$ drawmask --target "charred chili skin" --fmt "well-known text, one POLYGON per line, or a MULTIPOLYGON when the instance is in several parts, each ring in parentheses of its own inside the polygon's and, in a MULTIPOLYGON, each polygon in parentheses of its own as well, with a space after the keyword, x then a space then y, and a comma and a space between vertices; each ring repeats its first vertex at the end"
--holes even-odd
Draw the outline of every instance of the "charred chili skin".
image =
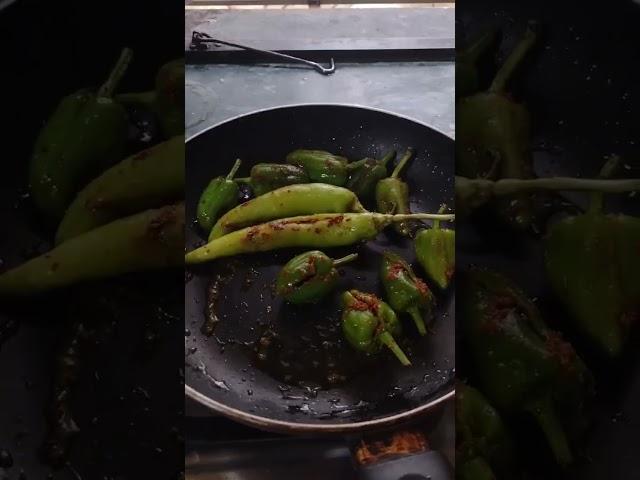
POLYGON ((279 273, 276 280, 276 292, 290 303, 299 304, 316 303, 336 287, 339 277, 336 267, 357 259, 357 254, 352 254, 340 259, 334 260, 321 251, 316 250, 303 253, 295 257, 286 264, 279 273))
POLYGON ((431 229, 425 229, 418 232, 414 242, 414 247, 418 261, 429 278, 441 289, 446 289, 454 275, 455 269, 455 231, 451 229, 445 229, 440 227, 440 221, 435 220, 431 229))
POLYGON ((93 180, 79 192, 68 208, 58 227, 55 240, 56 244, 60 244, 70 239, 118 219, 151 208, 156 208, 184 197, 184 135, 179 135, 128 157, 107 170, 93 180))
POLYGON ((123 156, 127 138, 128 121, 127 114, 123 106, 113 100, 113 93, 126 70, 132 56, 131 50, 125 48, 106 82, 95 92, 83 90, 63 98, 39 134, 35 144, 29 167, 29 181, 31 194, 36 207, 50 220, 59 220, 76 193, 84 184, 123 156))
POLYGON ((255 196, 258 197, 272 191, 289 185, 309 183, 310 179, 304 169, 296 165, 261 163, 253 166, 250 173, 250 177, 234 179, 236 182, 247 183, 250 185, 255 196))
POLYGON ((210 182, 201 195, 198 205, 197 212, 197 217, 198 223, 202 229, 208 233, 220 216, 238 204, 239 188, 237 183, 232 180, 241 164, 241 162, 238 158, 226 177, 220 176, 215 178, 210 182))
POLYGON ((427 332, 424 321, 422 309, 429 315, 435 303, 435 299, 432 293, 424 281, 417 277, 410 265, 401 257, 393 252, 384 251, 380 272, 380 276, 385 290, 385 296, 391 306, 396 312, 410 314, 420 334, 424 336, 427 332))
POLYGON ((388 176, 387 164, 394 159, 396 155, 396 151, 390 151, 380 160, 369 158, 362 159, 360 166, 352 170, 349 176, 346 186, 349 190, 353 191, 358 197, 362 199, 371 197, 375 192, 377 183, 388 176))
POLYGON ((307 184, 291 185, 277 189, 243 203, 223 215, 213 227, 209 236, 210 241, 237 230, 276 219, 319 213, 328 213, 367 212, 354 193, 342 187, 318 183, 307 184))
MULTIPOLYGON (((620 355, 633 325, 640 319, 640 283, 637 279, 637 274, 640 270, 640 219, 627 215, 603 213, 603 193, 593 192, 590 207, 585 214, 564 219, 551 226, 545 239, 545 264, 547 275, 554 292, 570 313, 570 319, 580 332, 584 335, 607 356, 616 357, 620 355)), ((608 177, 611 170, 616 168, 617 162, 608 162, 601 173, 601 177, 608 177)))
MULTIPOLYGON (((497 74, 488 90, 459 100, 456 106, 456 127, 457 131, 456 152, 456 174, 470 178, 533 178, 533 173, 531 151, 530 116, 526 108, 521 104, 515 102, 505 91, 508 82, 518 66, 535 43, 536 35, 533 29, 528 29, 525 35, 497 74)), ((499 218, 515 229, 524 230, 529 228, 533 220, 533 209, 531 199, 528 192, 494 200, 492 205, 499 218)))
POLYGON ((341 156, 334 155, 329 152, 318 150, 311 150, 299 149, 289 153, 286 158, 287 163, 304 169, 311 182, 316 182, 329 184, 339 186, 344 186, 347 182, 349 171, 356 168, 364 162, 362 161, 349 164, 348 159, 341 156))
POLYGON ((410 361, 395 341, 394 336, 399 336, 402 332, 401 324, 392 308, 373 294, 366 293, 356 290, 351 290, 343 293, 342 298, 343 309, 342 320, 342 328, 345 339, 355 349, 363 353, 374 354, 379 353, 383 346, 388 347, 400 362, 405 366, 410 365, 410 361))
POLYGON ((0 275, 0 296, 19 296, 30 295, 91 280, 116 276, 126 273, 161 269, 183 265, 184 237, 184 203, 179 203, 119 219, 66 241, 45 254, 32 259, 0 275))
MULTIPOLYGON (((399 178, 400 173, 412 157, 414 152, 410 147, 403 156, 389 178, 383 178, 375 185, 375 193, 377 209, 380 213, 406 214, 410 213, 409 200, 409 189, 408 184, 399 178)), ((402 222, 394 224, 394 228, 400 235, 407 236, 411 234, 413 227, 411 222, 402 222)))
POLYGON ((456 459, 458 463, 456 470, 459 470, 461 479, 494 478, 493 471, 500 472, 500 478, 511 478, 514 462, 514 451, 512 439, 499 413, 479 391, 459 381, 456 386, 456 459))
POLYGON ((387 226, 397 221, 439 218, 445 220, 453 220, 455 215, 423 214, 401 215, 388 215, 372 212, 362 213, 322 214, 301 216, 276 220, 235 231, 214 240, 186 254, 185 261, 189 264, 201 263, 238 254, 269 251, 283 248, 300 247, 322 248, 329 247, 345 246, 374 238, 387 226))
POLYGON ((570 433, 580 438, 577 432, 584 428, 585 412, 592 390, 592 377, 570 344, 562 340, 559 334, 547 328, 537 308, 518 287, 501 274, 487 270, 474 268, 464 273, 458 291, 458 308, 465 347, 468 353, 473 377, 477 385, 496 408, 505 413, 526 412, 533 416, 542 430, 557 462, 564 466, 571 464, 573 457, 568 438, 570 433))

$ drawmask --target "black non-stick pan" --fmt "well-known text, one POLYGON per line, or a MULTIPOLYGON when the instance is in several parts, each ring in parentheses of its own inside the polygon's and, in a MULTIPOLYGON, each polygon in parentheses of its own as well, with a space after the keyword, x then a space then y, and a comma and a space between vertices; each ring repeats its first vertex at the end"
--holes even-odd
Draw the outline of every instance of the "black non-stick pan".
MULTIPOLYGON (((288 250, 223 259, 188 269, 185 281, 185 387, 187 396, 233 419, 266 430, 291 433, 355 433, 397 425, 425 414, 453 395, 455 370, 454 289, 437 293, 438 303, 433 315, 432 332, 426 337, 419 337, 409 320, 404 319, 406 339, 402 344, 413 361, 412 367, 403 367, 386 351, 376 359, 362 359, 341 341, 339 292, 350 287, 382 294, 378 273, 381 251, 393 248, 416 266, 412 243, 390 231, 367 243, 326 251, 336 257, 354 251, 360 255, 357 261, 341 269, 340 290, 315 306, 293 308, 274 295, 272 285, 277 271, 288 259, 306 249, 288 250), (201 329, 213 310, 219 320, 210 336, 201 329)), ((252 165, 259 162, 282 162, 288 152, 297 148, 325 149, 355 159, 381 156, 392 148, 401 153, 408 147, 415 147, 416 155, 404 175, 410 187, 412 211, 435 212, 442 203, 453 204, 453 139, 417 121, 386 112, 347 105, 296 105, 260 111, 228 120, 188 139, 186 147, 186 167, 187 251, 204 242, 205 235, 193 221, 199 196, 211 178, 226 173, 237 157, 243 162, 239 176, 247 175, 252 165)))

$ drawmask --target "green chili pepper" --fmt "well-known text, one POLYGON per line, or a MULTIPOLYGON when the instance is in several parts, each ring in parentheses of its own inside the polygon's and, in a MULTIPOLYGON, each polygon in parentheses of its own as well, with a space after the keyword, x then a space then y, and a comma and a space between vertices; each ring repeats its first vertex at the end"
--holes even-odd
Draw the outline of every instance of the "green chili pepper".
MULTIPOLYGON (((640 219, 632 216, 603 213, 602 192, 593 192, 591 198, 591 206, 585 214, 564 219, 551 227, 545 240, 545 262, 547 274, 554 291, 567 308, 576 327, 607 355, 616 356, 620 354, 631 328, 640 318, 640 282, 636 279, 640 268, 640 219)), ((607 163, 600 176, 607 177, 618 164, 614 161, 607 163)))
POLYGON ((276 291, 288 301, 295 304, 315 303, 336 287, 339 277, 336 267, 354 260, 359 256, 355 253, 336 260, 332 259, 322 252, 317 250, 303 253, 295 257, 287 263, 279 273, 276 283, 276 291))
MULTIPOLYGON (((537 35, 530 28, 495 77, 488 91, 479 93, 459 100, 456 107, 456 174, 471 178, 533 178, 532 159, 530 149, 530 116, 525 107, 517 103, 505 93, 506 85, 517 67, 534 44, 537 35)), ((530 196, 524 192, 507 198, 497 199, 493 204, 500 218, 510 225, 519 229, 527 229, 533 220, 533 209, 530 196)))
MULTIPOLYGON (((414 246, 417 258, 420 264, 429 278, 433 280, 439 288, 446 289, 455 271, 455 231, 451 229, 441 229, 439 220, 434 220, 432 228, 422 230, 416 235, 414 246)), ((444 212, 444 206, 442 207, 439 213, 444 212)))
POLYGON ((421 214, 403 215, 388 215, 370 212, 370 213, 319 214, 281 219, 235 231, 212 241, 186 254, 186 262, 190 264, 206 262, 219 258, 245 253, 269 251, 282 248, 297 247, 313 247, 318 248, 344 246, 373 238, 387 226, 394 222, 410 219, 428 219, 439 218, 445 220, 454 220, 454 215, 421 214))
POLYGON ((410 265, 400 256, 387 250, 383 255, 383 261, 381 265, 380 275, 385 291, 387 300, 393 309, 397 312, 410 314, 420 334, 425 335, 426 329, 421 310, 427 310, 429 315, 435 301, 433 295, 425 283, 415 275, 410 265))
POLYGON ((202 229, 209 232, 220 216, 238 204, 239 187, 233 179, 241 164, 241 160, 237 159, 232 168, 226 177, 216 177, 211 181, 201 195, 198 205, 197 214, 197 220, 202 229))
POLYGON ((481 58, 486 55, 490 48, 495 45, 499 35, 499 30, 495 28, 492 28, 480 33, 470 44, 456 52, 456 71, 455 75, 456 83, 456 98, 465 97, 477 92, 480 88, 480 84, 477 65, 481 58))
MULTIPOLYGON (((378 211, 382 213, 401 214, 406 214, 410 213, 409 202, 409 189, 407 184, 399 178, 399 174, 413 155, 413 148, 408 148, 389 178, 382 179, 377 184, 375 188, 376 202, 378 211)), ((400 235, 409 236, 412 230, 412 226, 411 222, 401 222, 393 225, 395 229, 400 235)))
POLYGON ((87 185, 76 197, 67 210, 56 232, 56 245, 121 217, 176 201, 184 197, 184 135, 180 135, 129 157, 107 170, 87 185))
POLYGON ((396 342, 394 338, 402 333, 401 325, 394 311, 384 302, 374 295, 354 290, 343 292, 342 299, 343 306, 342 323, 343 334, 348 343, 355 349, 364 353, 375 354, 381 350, 383 345, 388 347, 404 367, 412 364, 396 342))
POLYGON ((354 193, 342 187, 319 183, 292 185, 280 188, 248 201, 231 210, 221 217, 211 230, 209 241, 213 240, 233 231, 275 219, 320 213, 367 212, 354 193))
POLYGON ((75 194, 86 182, 116 161, 121 159, 124 152, 127 138, 128 121, 126 110, 112 99, 112 94, 125 72, 132 57, 132 50, 124 49, 116 65, 107 80, 96 93, 84 90, 63 98, 37 138, 29 169, 29 180, 32 197, 37 208, 52 220, 58 220, 62 215, 75 194))
POLYGON ((334 155, 326 151, 314 150, 306 150, 300 149, 289 153, 286 158, 287 163, 303 168, 312 182, 325 183, 338 186, 344 186, 347 181, 349 171, 354 169, 361 165, 364 161, 356 162, 349 164, 347 158, 334 155))
POLYGON ((123 218, 76 237, 56 247, 50 251, 0 275, 0 295, 28 295, 89 280, 115 276, 125 273, 157 269, 183 265, 184 233, 184 204, 177 204, 123 218))
POLYGON ((533 416, 543 431, 557 461, 564 466, 572 462, 572 454, 566 434, 586 418, 584 410, 592 388, 592 378, 570 344, 562 340, 560 335, 546 327, 534 303, 518 288, 502 275, 485 270, 473 269, 464 275, 458 291, 458 308, 466 352, 468 352, 473 375, 482 391, 497 408, 509 413, 527 412, 533 416))
POLYGON ((185 129, 184 112, 184 92, 185 70, 184 59, 176 59, 165 64, 160 68, 156 76, 154 90, 140 93, 126 93, 115 96, 117 101, 126 104, 136 104, 143 105, 156 114, 159 120, 163 132, 166 137, 171 137, 183 134, 185 129))
POLYGON ((460 473, 459 478, 468 479, 496 478, 492 475, 494 470, 501 473, 500 478, 511 478, 510 474, 514 463, 514 450, 511 437, 498 412, 480 392, 474 388, 459 382, 456 386, 456 414, 455 418, 456 438, 456 470, 460 473), (485 476, 490 472, 492 476, 485 476))
MULTIPOLYGON (((348 189, 352 191, 360 198, 368 198, 374 194, 378 182, 388 176, 387 167, 388 162, 395 158, 396 154, 395 150, 386 154, 380 161, 372 158, 366 158, 360 161, 361 165, 352 170, 350 174, 346 185, 348 189)), ((406 213, 404 212, 392 212, 395 213, 406 213)), ((384 213, 393 213, 391 212, 381 212, 384 213)))
POLYGON ((258 197, 276 189, 290 185, 297 184, 309 183, 309 178, 304 169, 294 165, 261 163, 253 166, 251 170, 250 177, 234 179, 237 182, 250 184, 255 196, 258 197))

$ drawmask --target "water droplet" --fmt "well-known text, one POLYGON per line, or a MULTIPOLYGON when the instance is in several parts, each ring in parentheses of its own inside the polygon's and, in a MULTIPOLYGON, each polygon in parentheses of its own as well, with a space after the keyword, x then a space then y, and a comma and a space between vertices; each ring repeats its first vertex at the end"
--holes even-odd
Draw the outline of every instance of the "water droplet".
POLYGON ((616 412, 611 418, 612 423, 619 423, 624 422, 625 418, 623 412, 619 411, 620 412, 616 412))

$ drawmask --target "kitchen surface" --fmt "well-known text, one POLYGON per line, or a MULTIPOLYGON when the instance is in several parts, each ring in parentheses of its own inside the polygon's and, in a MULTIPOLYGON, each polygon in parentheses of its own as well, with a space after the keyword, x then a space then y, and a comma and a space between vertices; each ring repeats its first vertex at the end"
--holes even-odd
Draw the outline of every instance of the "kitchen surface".
MULTIPOLYGON (((185 10, 185 43, 187 58, 185 94, 187 138, 221 122, 249 112, 285 105, 316 103, 349 104, 384 110, 414 119, 453 137, 455 124, 454 87, 454 8, 439 6, 432 8, 360 9, 348 12, 323 10, 255 11, 185 10), (205 33, 217 39, 265 49, 285 50, 290 54, 326 64, 335 58, 336 72, 330 75, 323 75, 308 66, 292 63, 280 63, 274 58, 249 56, 231 47, 211 46, 205 51, 189 49, 192 31, 205 33)), ((186 421, 185 425, 187 478, 211 480, 221 478, 321 478, 352 479, 355 475, 348 446, 351 440, 338 437, 313 437, 295 438, 267 433, 243 426, 216 414, 186 398, 186 421)), ((454 437, 452 404, 414 425, 426 431, 431 448, 439 450, 452 462, 454 437)))

